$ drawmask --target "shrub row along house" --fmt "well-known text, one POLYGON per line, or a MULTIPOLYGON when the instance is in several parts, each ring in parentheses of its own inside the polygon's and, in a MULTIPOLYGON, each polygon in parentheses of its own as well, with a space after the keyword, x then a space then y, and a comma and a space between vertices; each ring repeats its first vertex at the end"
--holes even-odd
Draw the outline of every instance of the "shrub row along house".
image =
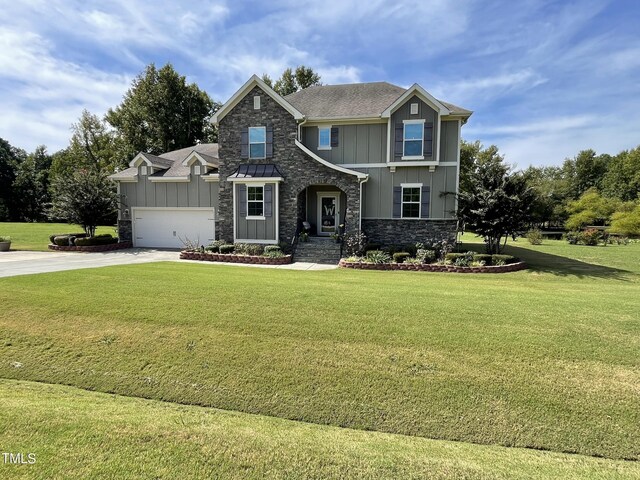
POLYGON ((417 84, 405 89, 385 82, 316 86, 282 97, 254 74, 213 117, 219 128, 219 144, 202 144, 156 156, 146 153, 137 154, 127 169, 112 175, 118 186, 122 201, 118 222, 120 239, 145 247, 180 247, 186 238, 204 245, 216 239, 238 242, 267 244, 292 241, 303 226, 310 227, 311 236, 323 236, 363 229, 371 241, 379 243, 410 243, 428 238, 453 240, 455 236, 455 194, 458 188, 460 130, 472 112, 435 98, 417 84))

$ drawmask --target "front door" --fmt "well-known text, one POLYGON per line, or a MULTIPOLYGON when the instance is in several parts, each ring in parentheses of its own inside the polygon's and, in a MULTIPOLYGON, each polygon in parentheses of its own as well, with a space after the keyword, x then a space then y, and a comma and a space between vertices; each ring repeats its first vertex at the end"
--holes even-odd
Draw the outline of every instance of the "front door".
POLYGON ((338 233, 339 217, 339 193, 318 193, 318 225, 317 232, 319 236, 328 236, 334 233, 338 233))

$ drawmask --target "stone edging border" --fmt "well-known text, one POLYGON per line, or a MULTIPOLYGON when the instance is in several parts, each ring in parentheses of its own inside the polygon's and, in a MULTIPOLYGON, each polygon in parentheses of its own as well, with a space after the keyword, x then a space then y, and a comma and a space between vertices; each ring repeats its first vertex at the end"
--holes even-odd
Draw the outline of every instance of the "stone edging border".
POLYGON ((103 252, 124 249, 132 248, 133 246, 132 242, 121 242, 117 243, 103 245, 83 246, 60 246, 51 244, 47 245, 50 250, 59 251, 65 251, 88 252, 103 252))
POLYGON ((205 253, 181 251, 180 255, 180 259, 205 261, 214 262, 221 262, 238 263, 253 264, 276 265, 282 265, 291 263, 292 257, 291 255, 286 255, 283 257, 277 258, 273 258, 261 256, 242 255, 234 254, 226 254, 203 252, 205 253))
POLYGON ((523 270, 527 268, 526 263, 522 261, 510 264, 493 266, 469 267, 463 267, 452 265, 426 264, 409 264, 399 263, 377 264, 361 262, 351 262, 341 259, 338 267, 345 268, 375 270, 394 270, 415 271, 438 272, 467 273, 505 273, 523 270))

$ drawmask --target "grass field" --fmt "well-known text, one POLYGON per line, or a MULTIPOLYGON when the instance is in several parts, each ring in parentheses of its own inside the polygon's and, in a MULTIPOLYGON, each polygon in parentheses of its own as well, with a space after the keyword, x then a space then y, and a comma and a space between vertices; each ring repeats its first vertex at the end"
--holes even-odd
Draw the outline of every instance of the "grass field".
POLYGON ((199 479, 206 478, 253 479, 270 478, 463 479, 553 479, 622 479, 640 477, 640 463, 521 449, 477 445, 308 424, 275 418, 89 392, 70 387, 0 379, 0 435, 3 451, 36 453, 36 465, 0 465, 0 477, 13 479, 30 478, 99 479, 128 478, 199 479))
POLYGON ((618 459, 640 459, 640 289, 640 244, 610 247, 570 247, 555 241, 533 248, 520 241, 514 248, 535 269, 506 275, 465 275, 407 272, 348 271, 306 272, 168 263, 115 267, 0 279, 0 377, 67 384, 93 390, 214 407, 315 423, 441 439, 568 452, 618 459))
MULTIPOLYGON (((50 235, 58 233, 74 233, 83 232, 82 228, 76 225, 71 225, 63 223, 28 223, 6 222, 0 222, 0 236, 10 236, 12 240, 11 250, 18 250, 46 251, 50 235)), ((105 226, 97 228, 96 234, 111 234, 117 237, 116 227, 105 226)))

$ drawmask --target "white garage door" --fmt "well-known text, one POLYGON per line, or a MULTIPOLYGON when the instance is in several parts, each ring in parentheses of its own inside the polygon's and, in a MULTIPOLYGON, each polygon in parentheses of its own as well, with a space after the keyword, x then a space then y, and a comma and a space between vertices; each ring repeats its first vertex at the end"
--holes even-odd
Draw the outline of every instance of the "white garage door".
POLYGON ((133 227, 134 247, 183 248, 183 240, 188 239, 201 245, 207 245, 214 240, 215 225, 213 208, 133 208, 133 227))

